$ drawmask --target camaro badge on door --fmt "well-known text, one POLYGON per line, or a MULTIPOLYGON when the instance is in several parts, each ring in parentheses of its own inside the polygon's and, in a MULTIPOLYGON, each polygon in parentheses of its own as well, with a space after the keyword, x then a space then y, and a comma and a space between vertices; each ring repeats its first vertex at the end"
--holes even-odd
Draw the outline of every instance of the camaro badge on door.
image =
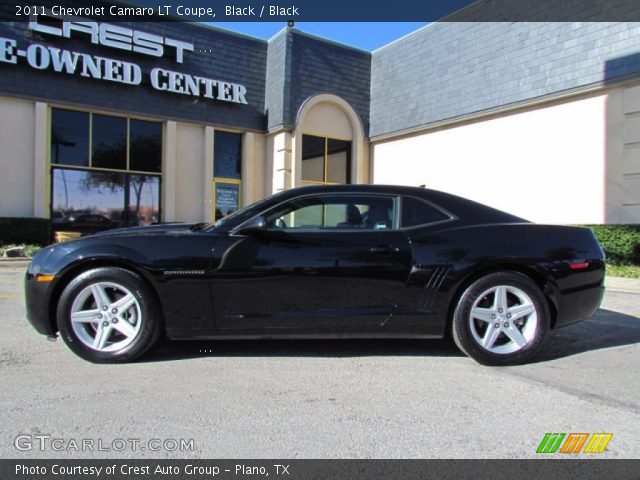
POLYGON ((174 270, 170 271, 164 271, 163 274, 166 275, 204 275, 206 271, 202 270, 178 270, 172 271, 174 270))

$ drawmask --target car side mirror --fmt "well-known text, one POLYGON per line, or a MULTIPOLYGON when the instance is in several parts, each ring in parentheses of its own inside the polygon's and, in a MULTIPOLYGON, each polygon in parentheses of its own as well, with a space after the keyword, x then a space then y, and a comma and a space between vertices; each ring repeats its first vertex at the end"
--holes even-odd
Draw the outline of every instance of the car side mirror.
POLYGON ((240 227, 235 233, 243 235, 254 235, 263 232, 267 231, 267 224, 266 219, 260 215, 255 217, 240 227))

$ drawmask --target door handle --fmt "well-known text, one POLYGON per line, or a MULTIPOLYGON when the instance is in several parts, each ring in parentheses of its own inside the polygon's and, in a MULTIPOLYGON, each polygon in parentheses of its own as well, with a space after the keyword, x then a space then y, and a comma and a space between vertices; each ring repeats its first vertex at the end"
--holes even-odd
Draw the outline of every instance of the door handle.
POLYGON ((379 246, 372 247, 368 250, 372 253, 383 254, 392 254, 397 253, 399 252, 399 248, 391 245, 377 245, 379 246))

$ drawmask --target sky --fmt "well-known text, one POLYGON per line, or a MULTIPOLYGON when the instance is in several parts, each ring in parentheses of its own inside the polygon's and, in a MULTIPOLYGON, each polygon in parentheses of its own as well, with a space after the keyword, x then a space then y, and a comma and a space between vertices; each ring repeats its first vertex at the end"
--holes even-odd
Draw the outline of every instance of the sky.
MULTIPOLYGON (((372 51, 422 27, 428 23, 424 22, 359 22, 355 23, 345 22, 301 22, 294 25, 296 29, 344 44, 368 51, 372 51)), ((267 40, 287 25, 283 22, 212 22, 208 24, 221 28, 245 34, 267 40)))

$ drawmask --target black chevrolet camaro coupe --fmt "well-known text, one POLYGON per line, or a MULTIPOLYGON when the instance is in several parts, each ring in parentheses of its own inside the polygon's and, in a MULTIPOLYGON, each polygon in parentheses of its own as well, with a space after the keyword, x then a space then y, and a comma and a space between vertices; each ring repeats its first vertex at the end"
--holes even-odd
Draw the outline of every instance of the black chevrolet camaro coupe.
POLYGON ((520 218, 456 196, 422 188, 370 185, 307 186, 282 192, 230 214, 215 224, 174 224, 117 229, 42 249, 34 256, 26 276, 27 317, 38 332, 48 336, 59 334, 74 353, 93 362, 126 362, 140 356, 164 333, 169 339, 398 337, 415 338, 440 338, 450 333, 460 349, 480 363, 492 365, 519 364, 532 358, 540 349, 549 330, 591 317, 600 304, 604 289, 604 254, 588 228, 532 224, 520 218))

